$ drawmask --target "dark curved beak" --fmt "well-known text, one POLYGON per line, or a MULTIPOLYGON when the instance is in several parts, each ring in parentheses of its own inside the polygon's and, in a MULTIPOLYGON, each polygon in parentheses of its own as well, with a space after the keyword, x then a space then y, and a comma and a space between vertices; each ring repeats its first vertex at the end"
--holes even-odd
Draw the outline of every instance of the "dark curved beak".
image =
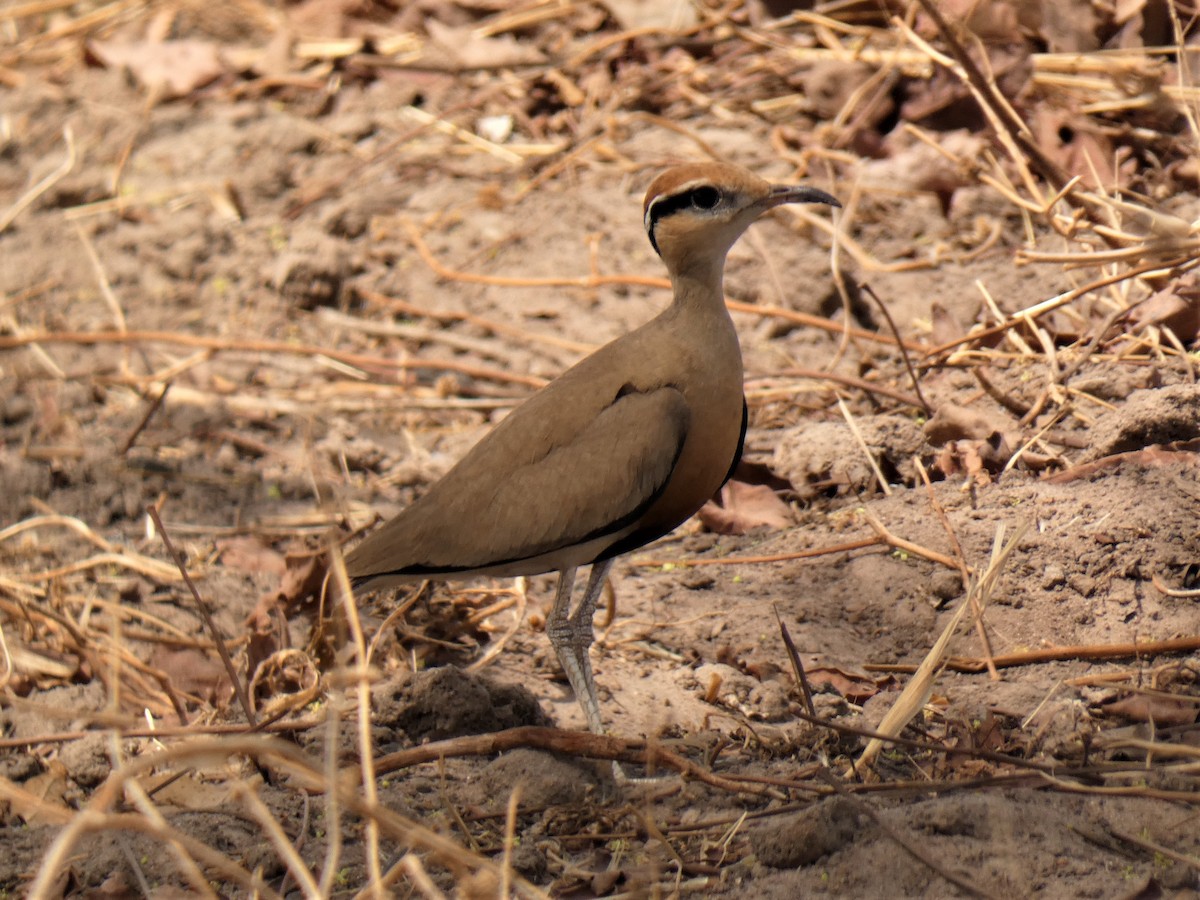
POLYGON ((778 185, 772 187, 768 195, 763 202, 764 208, 770 209, 783 204, 792 203, 821 203, 840 208, 842 204, 830 194, 815 188, 803 186, 797 186, 778 185))

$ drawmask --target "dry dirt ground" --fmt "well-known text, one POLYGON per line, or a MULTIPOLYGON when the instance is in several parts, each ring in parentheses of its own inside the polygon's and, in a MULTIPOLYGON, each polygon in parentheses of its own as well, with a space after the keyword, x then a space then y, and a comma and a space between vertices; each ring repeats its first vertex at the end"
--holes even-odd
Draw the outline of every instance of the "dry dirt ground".
MULTIPOLYGON (((1141 296, 1127 283, 1085 295, 1041 330, 1012 328, 955 355, 926 350, 1108 273, 1013 260, 1019 247, 1066 248, 989 187, 963 180, 950 202, 864 165, 858 176, 816 162, 804 174, 773 150, 768 127, 749 113, 697 113, 682 132, 647 114, 615 117, 550 165, 430 124, 419 111, 434 106, 465 130, 512 97, 512 83, 401 69, 269 92, 217 85, 153 105, 125 72, 92 64, 33 71, 3 88, 0 206, 8 208, 45 176, 53 181, 0 235, 0 623, 3 627, 1 893, 22 895, 36 876, 43 896, 173 896, 186 889, 239 896, 256 876, 272 891, 353 894, 370 881, 368 821, 382 828, 380 863, 398 895, 498 894, 906 897, 1197 897, 1200 833, 1196 801, 1200 399, 1193 339, 1154 341, 1111 313, 1141 296), (371 747, 380 764, 378 803, 423 830, 331 805, 270 753, 239 744, 171 757, 170 749, 244 720, 205 624, 145 511, 153 504, 213 613, 260 718, 316 768, 357 762, 360 747, 345 614, 318 599, 322 541, 367 527, 417 496, 516 402, 585 352, 647 319, 669 299, 640 221, 641 191, 658 170, 709 150, 781 182, 802 176, 848 202, 841 222, 862 252, 837 255, 852 295, 845 305, 833 282, 827 212, 785 210, 756 225, 729 257, 727 296, 769 311, 737 312, 752 412, 743 479, 771 487, 779 507, 728 497, 723 535, 715 513, 618 562, 593 659, 612 740, 603 744, 526 726, 581 730, 583 721, 541 630, 553 581, 434 585, 394 616, 400 597, 374 595, 360 609, 371 655, 371 747), (987 608, 963 618, 930 690, 902 738, 856 772, 851 764, 969 594, 987 608), (923 410, 885 320, 859 282, 881 297, 918 366, 923 410), (629 771, 641 775, 648 745, 654 781, 614 784, 604 753, 624 747, 629 771), (809 718, 779 623, 795 643, 819 722, 809 718), (166 749, 160 763, 113 789, 112 770, 166 749), (316 881, 305 885, 271 838, 285 835, 316 881), (977 587, 998 546, 1015 539, 982 597, 977 587), (535 279, 630 276, 572 288, 535 279), (447 740, 441 761, 403 754, 447 740), (509 733, 503 753, 468 739, 509 733), (654 748, 691 760, 684 778, 654 748), (786 313, 826 318, 823 330, 786 313)), ((1196 195, 1184 191, 1163 203, 1185 223, 1200 216, 1196 195)), ((907 144, 910 165, 936 165, 907 144)))

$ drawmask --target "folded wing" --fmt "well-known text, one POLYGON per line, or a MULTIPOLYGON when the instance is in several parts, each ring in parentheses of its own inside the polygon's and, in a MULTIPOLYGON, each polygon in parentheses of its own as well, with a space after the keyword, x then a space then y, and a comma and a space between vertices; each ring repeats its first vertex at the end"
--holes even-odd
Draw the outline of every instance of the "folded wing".
POLYGON ((360 583, 387 576, 404 577, 484 571, 503 566, 513 575, 529 560, 529 574, 561 567, 562 561, 545 558, 557 554, 574 566, 581 562, 570 558, 570 549, 614 542, 635 528, 637 521, 666 487, 685 441, 691 416, 682 393, 672 385, 645 390, 623 388, 609 405, 577 422, 565 433, 539 433, 522 429, 547 418, 515 414, 487 436, 427 494, 360 544, 346 559, 350 575, 360 583))

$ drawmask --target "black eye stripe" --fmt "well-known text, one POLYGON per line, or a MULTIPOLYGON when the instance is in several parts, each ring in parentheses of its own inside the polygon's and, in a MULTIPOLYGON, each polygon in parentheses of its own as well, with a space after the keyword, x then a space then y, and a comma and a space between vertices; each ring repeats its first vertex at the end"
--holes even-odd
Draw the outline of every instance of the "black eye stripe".
POLYGON ((692 205, 692 191, 685 191, 654 201, 649 208, 647 216, 647 225, 650 229, 661 219, 692 205))
POLYGON ((647 218, 650 226, 662 218, 683 209, 694 207, 698 209, 710 210, 716 207, 721 199, 720 192, 714 187, 707 185, 703 185, 657 200, 651 204, 647 218))
POLYGON ((652 244, 657 252, 658 248, 654 233, 655 226, 660 220, 684 209, 694 207, 698 209, 711 210, 720 202, 720 193, 710 185, 701 185, 654 201, 650 205, 646 213, 646 229, 652 244))

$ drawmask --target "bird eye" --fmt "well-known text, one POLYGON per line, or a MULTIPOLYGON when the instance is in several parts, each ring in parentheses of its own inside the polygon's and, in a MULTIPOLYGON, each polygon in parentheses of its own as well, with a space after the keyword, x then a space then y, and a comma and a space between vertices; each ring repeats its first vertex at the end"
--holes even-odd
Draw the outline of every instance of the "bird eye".
POLYGON ((693 206, 698 209, 709 210, 715 208, 720 200, 720 194, 718 190, 710 186, 705 186, 697 188, 691 192, 691 201, 693 206))

